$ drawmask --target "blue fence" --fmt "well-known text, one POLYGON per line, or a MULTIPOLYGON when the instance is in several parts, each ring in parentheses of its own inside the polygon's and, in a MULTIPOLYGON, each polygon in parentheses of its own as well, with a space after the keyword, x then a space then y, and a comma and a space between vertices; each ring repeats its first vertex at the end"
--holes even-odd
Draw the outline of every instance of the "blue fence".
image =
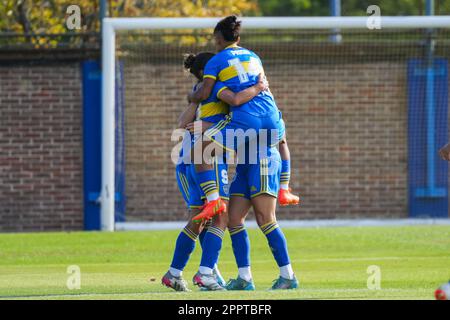
POLYGON ((448 164, 438 158, 438 148, 447 142, 448 132, 448 61, 443 59, 434 59, 433 64, 420 59, 413 59, 408 62, 408 143, 409 217, 448 217, 448 164))

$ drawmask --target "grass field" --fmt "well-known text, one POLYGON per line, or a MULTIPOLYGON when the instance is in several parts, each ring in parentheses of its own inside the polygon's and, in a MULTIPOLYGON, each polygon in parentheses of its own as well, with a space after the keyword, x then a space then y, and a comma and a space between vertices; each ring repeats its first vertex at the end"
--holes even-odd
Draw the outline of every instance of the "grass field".
MULTIPOLYGON (((160 285, 160 278, 167 269, 170 262, 177 231, 97 233, 82 233, 0 234, 0 299, 210 299, 433 299, 434 288, 450 279, 450 226, 410 226, 406 227, 359 227, 291 229, 285 229, 293 265, 301 284, 300 290, 270 293, 267 289, 278 274, 277 269, 266 242, 259 230, 250 230, 253 270, 257 292, 200 292, 195 288, 191 293, 176 293, 160 285), (68 265, 78 265, 81 269, 81 290, 68 290, 66 284, 68 278, 67 269, 68 265), (381 273, 381 290, 367 290, 367 268, 371 265, 379 266, 381 273), (151 277, 155 278, 155 282, 148 282, 151 277)), ((236 275, 236 269, 229 238, 227 233, 219 265, 226 280, 236 275)), ((184 274, 189 283, 198 265, 200 249, 198 245, 184 274)))

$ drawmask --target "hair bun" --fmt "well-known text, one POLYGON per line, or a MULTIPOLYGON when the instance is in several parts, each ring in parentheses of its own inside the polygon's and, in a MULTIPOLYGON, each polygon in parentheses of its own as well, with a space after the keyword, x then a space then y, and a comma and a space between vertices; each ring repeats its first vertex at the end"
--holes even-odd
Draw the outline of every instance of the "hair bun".
POLYGON ((235 37, 239 35, 237 33, 239 32, 241 24, 241 21, 238 21, 238 17, 236 15, 228 16, 229 20, 230 27, 235 37))
POLYGON ((232 15, 225 18, 224 18, 218 22, 214 30, 214 33, 219 32, 221 33, 225 41, 236 41, 238 40, 240 35, 241 21, 238 21, 238 17, 236 15, 232 15))
POLYGON ((236 15, 233 15, 229 16, 226 18, 230 23, 234 23, 237 22, 237 17, 236 15))
POLYGON ((192 54, 186 54, 184 57, 184 65, 185 69, 191 69, 195 61, 196 57, 195 55, 191 53, 192 54))

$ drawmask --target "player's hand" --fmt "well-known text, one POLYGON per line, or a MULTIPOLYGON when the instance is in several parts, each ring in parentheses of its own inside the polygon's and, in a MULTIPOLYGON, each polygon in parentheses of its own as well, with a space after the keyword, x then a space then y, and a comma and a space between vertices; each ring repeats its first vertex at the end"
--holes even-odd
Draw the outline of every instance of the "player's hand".
POLYGON ((260 73, 258 77, 258 81, 257 85, 260 90, 260 91, 264 91, 268 89, 269 88, 269 84, 265 75, 261 74, 260 73))
POLYGON ((212 123, 200 120, 199 120, 187 124, 185 128, 187 130, 191 132, 191 133, 198 132, 200 132, 197 130, 201 130, 202 133, 212 126, 212 123))
POLYGON ((194 93, 200 89, 202 87, 203 83, 202 81, 201 81, 197 83, 193 88, 192 92, 189 93, 187 97, 188 104, 189 103, 193 102, 192 101, 191 97, 192 97, 194 93))
POLYGON ((450 143, 449 143, 443 147, 439 150, 439 154, 440 156, 443 160, 450 161, 450 143))

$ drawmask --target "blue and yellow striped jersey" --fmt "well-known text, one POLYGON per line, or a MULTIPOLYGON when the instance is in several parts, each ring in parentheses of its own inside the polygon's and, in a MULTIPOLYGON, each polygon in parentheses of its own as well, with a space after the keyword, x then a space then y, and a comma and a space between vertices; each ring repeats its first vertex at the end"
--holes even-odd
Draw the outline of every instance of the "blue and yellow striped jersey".
POLYGON ((201 120, 213 123, 216 123, 224 119, 229 112, 229 106, 224 102, 220 100, 218 96, 220 92, 228 88, 221 82, 217 80, 210 95, 207 99, 201 102, 198 107, 197 110, 196 120, 201 120))
MULTIPOLYGON (((224 119, 229 112, 229 106, 224 102, 220 100, 218 96, 220 92, 228 88, 221 82, 217 80, 209 97, 198 105, 196 113, 196 120, 201 120, 213 123, 215 124, 224 119)), ((184 163, 185 161, 183 154, 183 149, 189 150, 194 143, 196 137, 188 132, 186 132, 182 143, 182 149, 180 150, 178 163, 184 163)), ((195 91, 198 84, 193 86, 193 91, 195 91)))
MULTIPOLYGON (((228 47, 217 54, 209 60, 205 67, 204 74, 204 78, 211 78, 222 83, 232 91, 237 93, 256 84, 258 80, 258 76, 263 70, 262 62, 258 56, 253 52, 247 49, 234 45, 228 47)), ((272 95, 268 90, 261 93, 250 101, 240 106, 231 108, 231 112, 243 111, 256 116, 266 115, 279 111, 272 95)))

